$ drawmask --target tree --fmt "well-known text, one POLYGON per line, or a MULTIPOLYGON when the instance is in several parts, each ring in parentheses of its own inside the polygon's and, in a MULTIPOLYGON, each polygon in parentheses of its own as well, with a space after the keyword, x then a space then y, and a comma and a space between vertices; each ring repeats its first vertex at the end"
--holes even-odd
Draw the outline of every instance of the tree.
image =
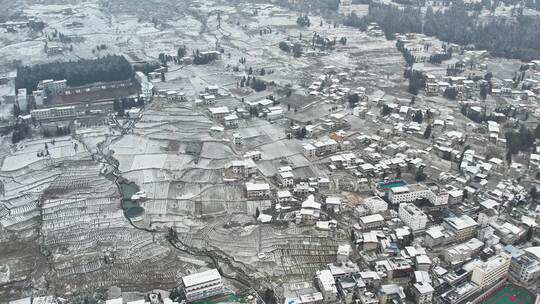
POLYGON ((357 94, 352 94, 348 96, 348 101, 351 107, 352 107, 357 103, 360 101, 359 95, 357 94))
POLYGON ((423 122, 423 114, 421 110, 417 110, 419 111, 416 111, 414 117, 413 116, 413 121, 417 122, 418 124, 422 124, 423 122))
POLYGON ((185 57, 185 56, 187 52, 186 48, 187 47, 183 46, 179 48, 178 48, 177 52, 177 56, 179 60, 184 57, 185 57))
POLYGON ((535 138, 540 139, 540 125, 539 123, 536 127, 534 132, 535 138))
POLYGON ((521 126, 519 131, 509 131, 505 133, 507 147, 509 151, 513 154, 515 154, 521 151, 526 151, 532 147, 534 143, 535 139, 534 133, 524 126, 521 126))
POLYGON ((431 136, 432 131, 432 127, 430 123, 426 128, 425 132, 424 133, 424 138, 427 139, 431 136))
POLYGON ((392 111, 392 110, 389 106, 385 104, 386 105, 383 105, 381 113, 382 116, 388 116, 392 111))
POLYGON ((21 115, 21 111, 18 105, 16 104, 14 104, 13 107, 13 116, 15 117, 19 117, 21 115))
POLYGON ((533 200, 534 201, 538 201, 540 198, 540 193, 538 193, 537 188, 534 186, 533 186, 530 191, 530 195, 533 200))
POLYGON ((298 17, 296 22, 299 26, 304 27, 309 27, 310 25, 310 20, 308 16, 307 15, 305 16, 298 17))
POLYGON ((452 86, 448 86, 450 87, 447 87, 444 93, 444 96, 451 100, 456 100, 459 93, 456 87, 452 86))
POLYGON ((269 304, 275 304, 276 302, 274 291, 271 289, 269 288, 265 290, 264 297, 263 296, 264 303, 269 304))
POLYGON ((509 165, 512 163, 512 154, 510 150, 508 150, 506 154, 506 160, 509 165))
POLYGON ((80 86, 92 83, 101 82, 107 82, 127 80, 132 78, 134 74, 132 67, 128 61, 122 56, 114 56, 109 55, 96 59, 82 59, 78 61, 58 62, 45 63, 32 66, 19 66, 17 69, 17 75, 15 81, 15 85, 16 89, 26 88, 28 92, 36 91, 39 81, 45 79, 61 80, 66 79, 68 86, 80 86))
POLYGON ((427 179, 427 175, 423 172, 423 169, 419 168, 421 169, 418 169, 415 175, 415 179, 417 182, 421 182, 426 180, 427 179))
POLYGON ((487 83, 483 83, 480 87, 480 95, 483 100, 486 100, 488 92, 488 85, 487 83))

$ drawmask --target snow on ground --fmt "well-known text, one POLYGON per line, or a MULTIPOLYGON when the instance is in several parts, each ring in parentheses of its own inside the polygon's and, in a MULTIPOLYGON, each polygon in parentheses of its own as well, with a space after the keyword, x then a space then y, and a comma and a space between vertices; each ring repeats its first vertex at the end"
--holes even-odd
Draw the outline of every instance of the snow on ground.
POLYGON ((64 137, 60 138, 55 138, 55 143, 53 144, 51 139, 45 139, 26 141, 18 144, 16 149, 8 156, 4 160, 2 164, 1 171, 14 171, 40 161, 44 162, 57 159, 65 159, 84 156, 88 154, 81 143, 68 137, 64 137), (48 145, 49 156, 38 157, 38 152, 45 152, 45 144, 48 145), (75 150, 75 145, 77 145, 77 150, 75 150))

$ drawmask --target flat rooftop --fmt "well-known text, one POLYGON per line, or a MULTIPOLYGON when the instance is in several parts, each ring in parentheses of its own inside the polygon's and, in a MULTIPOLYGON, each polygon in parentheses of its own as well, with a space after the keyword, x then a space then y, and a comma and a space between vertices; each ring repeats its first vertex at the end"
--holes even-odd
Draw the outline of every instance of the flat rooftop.
POLYGON ((193 274, 182 277, 182 281, 183 281, 185 287, 189 287, 198 285, 203 283, 221 279, 221 277, 217 269, 212 269, 210 270, 209 270, 193 274))

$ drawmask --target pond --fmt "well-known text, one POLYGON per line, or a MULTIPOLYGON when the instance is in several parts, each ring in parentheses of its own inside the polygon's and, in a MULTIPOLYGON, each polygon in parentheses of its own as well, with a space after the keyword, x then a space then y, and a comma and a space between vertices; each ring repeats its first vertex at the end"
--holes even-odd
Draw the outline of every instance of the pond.
POLYGON ((132 196, 139 191, 139 188, 135 183, 131 182, 124 181, 119 183, 120 187, 120 191, 122 195, 122 201, 121 201, 123 210, 126 210, 133 207, 137 207, 137 206, 131 199, 132 196))

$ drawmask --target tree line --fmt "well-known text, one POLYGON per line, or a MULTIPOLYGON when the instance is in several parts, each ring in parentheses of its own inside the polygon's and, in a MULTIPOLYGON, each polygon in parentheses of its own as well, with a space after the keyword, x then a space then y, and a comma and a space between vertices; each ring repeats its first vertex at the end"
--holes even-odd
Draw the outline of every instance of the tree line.
POLYGON ((535 16, 525 16, 518 14, 509 18, 498 18, 490 20, 480 20, 478 11, 458 0, 454 2, 448 9, 435 12, 431 6, 426 9, 424 28, 422 26, 423 18, 419 9, 408 7, 402 9, 393 5, 375 4, 370 5, 368 15, 361 18, 353 14, 344 20, 345 25, 366 29, 369 23, 376 22, 383 30, 388 39, 392 39, 395 33, 423 33, 429 36, 434 36, 444 41, 464 45, 472 45, 477 49, 485 49, 495 56, 500 57, 527 60, 540 58, 540 40, 535 38, 540 36, 540 18, 535 16))
POLYGON ((133 75, 133 69, 127 60, 123 56, 111 55, 95 59, 82 59, 78 61, 59 62, 40 64, 32 66, 24 66, 18 67, 15 82, 16 89, 25 88, 30 92, 36 90, 39 81, 48 79, 59 80, 67 79, 67 86, 79 86, 99 82, 110 82, 130 79, 133 75))

